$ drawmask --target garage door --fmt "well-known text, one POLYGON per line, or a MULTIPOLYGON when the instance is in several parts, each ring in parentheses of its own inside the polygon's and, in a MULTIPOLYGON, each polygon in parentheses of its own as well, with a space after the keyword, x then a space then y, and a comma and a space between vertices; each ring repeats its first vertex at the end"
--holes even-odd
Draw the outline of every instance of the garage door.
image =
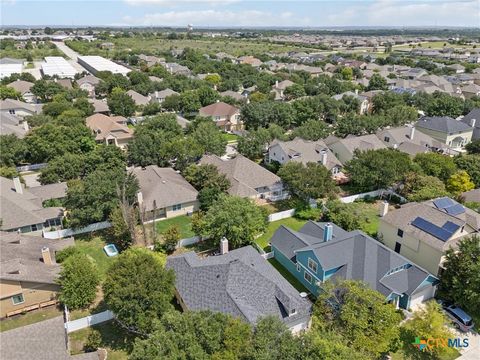
POLYGON ((424 289, 419 291, 411 296, 410 303, 410 308, 414 309, 417 306, 423 302, 428 300, 434 296, 435 292, 435 287, 431 286, 429 286, 424 289))

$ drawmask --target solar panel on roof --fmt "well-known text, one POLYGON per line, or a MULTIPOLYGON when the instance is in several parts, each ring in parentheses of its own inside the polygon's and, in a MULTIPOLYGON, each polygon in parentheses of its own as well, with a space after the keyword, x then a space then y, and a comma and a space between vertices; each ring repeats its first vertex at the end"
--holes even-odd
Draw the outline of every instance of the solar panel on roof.
POLYGON ((437 208, 442 209, 452 206, 456 204, 456 202, 451 199, 447 197, 443 197, 435 200, 433 202, 437 208))
POLYGON ((414 220, 411 224, 421 230, 445 242, 446 241, 451 237, 452 233, 443 228, 440 227, 422 218, 418 217, 414 219, 414 220))
POLYGON ((447 207, 445 209, 446 212, 451 215, 457 215, 461 214, 465 212, 465 208, 460 204, 455 204, 455 205, 447 207))
POLYGON ((444 229, 450 232, 451 233, 453 233, 458 230, 459 227, 460 229, 460 226, 452 222, 448 221, 441 227, 444 229))

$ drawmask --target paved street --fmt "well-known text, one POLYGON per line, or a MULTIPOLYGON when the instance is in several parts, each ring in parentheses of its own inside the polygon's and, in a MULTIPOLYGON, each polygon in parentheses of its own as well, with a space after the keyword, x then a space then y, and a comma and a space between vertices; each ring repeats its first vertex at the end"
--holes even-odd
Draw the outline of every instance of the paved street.
POLYGON ((68 47, 64 42, 60 42, 56 41, 57 42, 53 42, 57 47, 60 51, 61 51, 69 58, 71 59, 67 60, 74 68, 80 72, 86 71, 86 69, 81 66, 81 65, 77 63, 77 61, 79 54, 73 50, 68 47))

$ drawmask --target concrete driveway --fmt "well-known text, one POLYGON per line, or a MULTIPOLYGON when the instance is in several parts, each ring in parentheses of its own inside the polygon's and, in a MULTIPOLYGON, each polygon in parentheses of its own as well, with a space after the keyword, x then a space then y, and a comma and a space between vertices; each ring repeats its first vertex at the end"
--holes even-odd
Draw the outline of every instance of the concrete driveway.
POLYGON ((466 333, 461 332, 455 329, 454 332, 456 337, 463 338, 469 338, 469 347, 460 349, 461 356, 455 360, 480 360, 480 335, 476 332, 473 331, 466 333))

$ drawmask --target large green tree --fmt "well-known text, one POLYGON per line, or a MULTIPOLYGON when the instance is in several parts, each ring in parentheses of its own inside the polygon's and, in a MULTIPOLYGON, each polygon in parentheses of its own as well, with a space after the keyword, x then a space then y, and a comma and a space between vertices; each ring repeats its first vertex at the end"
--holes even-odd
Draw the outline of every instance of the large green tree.
POLYGON ((390 186, 401 180, 404 174, 412 169, 412 162, 407 154, 391 149, 380 149, 378 150, 356 151, 354 158, 345 165, 345 170, 350 178, 352 184, 357 189, 361 191, 367 191, 377 189, 385 188, 390 186))
POLYGON ((413 161, 420 166, 421 170, 427 175, 436 177, 446 182, 448 178, 456 172, 457 168, 453 159, 453 158, 436 153, 422 153, 416 155, 413 161))
POLYGON ((480 187, 480 154, 470 154, 454 157, 454 161, 458 169, 466 171, 469 175, 471 180, 477 188, 480 187))
POLYGON ((191 135, 194 140, 203 147, 205 152, 216 155, 221 156, 225 155, 226 150, 227 140, 220 131, 213 121, 204 121, 199 124, 195 129, 191 135))
POLYGON ((441 275, 440 292, 445 298, 458 304, 467 311, 476 316, 480 316, 480 237, 476 236, 461 240, 458 245, 458 250, 454 249, 447 250, 446 259, 443 265, 444 270, 441 275))
POLYGON ((448 193, 445 188, 445 184, 441 180, 436 177, 432 176, 424 175, 414 172, 410 172, 404 175, 403 182, 403 186, 400 191, 400 194, 405 197, 410 201, 418 202, 448 195, 448 193))
POLYGON ((152 332, 156 321, 173 308, 171 303, 174 296, 174 271, 165 269, 165 255, 142 248, 131 248, 118 256, 110 267, 103 285, 104 299, 109 309, 115 313, 117 321, 130 331, 145 334, 152 332))
POLYGON ((293 130, 293 136, 303 138, 303 139, 316 141, 320 139, 326 138, 331 132, 331 130, 328 126, 324 121, 316 120, 308 120, 303 124, 293 130))
POLYGON ((285 164, 279 169, 278 174, 288 189, 290 193, 307 202, 311 198, 315 199, 324 197, 331 193, 335 192, 335 184, 331 177, 331 174, 323 165, 310 162, 305 165, 299 162, 292 161, 285 164))
POLYGON ((250 159, 255 160, 259 159, 263 156, 267 149, 268 143, 272 140, 268 129, 260 128, 259 129, 250 131, 245 135, 240 137, 238 140, 237 149, 239 153, 250 159))
POLYGON ((0 135, 0 165, 5 166, 14 166, 18 165, 25 160, 28 151, 26 143, 21 139, 20 139, 13 134, 7 135, 0 135))
POLYGON ((266 218, 266 213, 259 207, 254 204, 250 199, 224 195, 222 194, 210 207, 206 213, 201 219, 197 225, 197 230, 200 235, 210 235, 217 245, 223 237, 227 238, 232 248, 236 248, 253 243, 255 237, 265 231, 267 223, 266 218))
POLYGON ((114 88, 110 94, 107 99, 107 103, 109 108, 113 114, 126 117, 132 116, 135 112, 135 108, 136 108, 134 100, 123 90, 120 88, 114 88))

